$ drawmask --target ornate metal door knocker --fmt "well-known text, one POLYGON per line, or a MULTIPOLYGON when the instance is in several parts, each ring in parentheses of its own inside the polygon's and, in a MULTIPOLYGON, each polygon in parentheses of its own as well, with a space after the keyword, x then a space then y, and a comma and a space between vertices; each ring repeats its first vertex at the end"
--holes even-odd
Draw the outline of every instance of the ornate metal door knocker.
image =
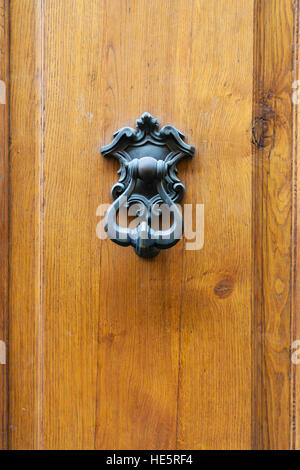
POLYGON ((133 246, 137 254, 145 258, 155 257, 161 249, 170 248, 178 242, 183 232, 183 220, 180 208, 177 204, 182 198, 185 191, 185 187, 177 176, 177 163, 182 159, 193 156, 195 148, 183 143, 184 135, 174 127, 168 125, 159 130, 159 122, 148 113, 144 113, 136 122, 137 130, 126 126, 114 134, 114 139, 109 145, 101 147, 101 153, 106 157, 114 157, 120 162, 119 180, 113 187, 111 191, 114 201, 106 213, 104 222, 105 230, 111 240, 122 246, 133 246), (119 225, 117 218, 122 208, 127 210, 133 207, 138 220, 133 228, 119 225), (167 208, 172 221, 169 228, 160 228, 163 207, 167 208))

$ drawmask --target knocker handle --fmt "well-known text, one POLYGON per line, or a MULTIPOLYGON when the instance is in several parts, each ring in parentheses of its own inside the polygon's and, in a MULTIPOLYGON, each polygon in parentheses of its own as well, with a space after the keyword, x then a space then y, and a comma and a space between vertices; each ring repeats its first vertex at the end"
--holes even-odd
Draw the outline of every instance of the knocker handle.
POLYGON ((138 131, 128 128, 121 129, 115 136, 114 141, 109 146, 101 148, 103 155, 112 156, 118 159, 121 165, 119 182, 112 188, 112 193, 115 200, 109 208, 105 216, 104 226, 109 238, 116 243, 122 246, 132 246, 138 255, 145 258, 150 258, 156 256, 160 250, 170 248, 180 240, 183 232, 183 220, 181 212, 176 203, 182 196, 185 188, 178 178, 176 164, 183 158, 194 155, 194 148, 186 145, 182 140, 184 136, 171 126, 166 126, 158 133, 158 122, 146 112, 137 123, 138 131), (117 219, 121 209, 127 209, 137 203, 139 207, 138 213, 143 214, 141 222, 134 228, 120 226, 117 219), (169 229, 152 229, 153 213, 159 218, 164 204, 173 218, 169 229))

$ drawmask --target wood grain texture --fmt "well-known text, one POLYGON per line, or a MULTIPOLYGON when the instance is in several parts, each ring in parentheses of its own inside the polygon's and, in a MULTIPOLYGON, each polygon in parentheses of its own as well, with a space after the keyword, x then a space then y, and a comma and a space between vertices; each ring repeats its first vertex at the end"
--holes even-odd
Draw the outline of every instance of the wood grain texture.
POLYGON ((253 383, 252 447, 262 449, 288 449, 290 445, 290 422, 291 418, 290 391, 291 302, 292 224, 292 149, 293 145, 292 132, 292 86, 294 13, 292 0, 256 0, 255 5, 255 41, 253 119, 253 245, 254 252, 253 277, 253 361, 252 365, 253 383))
POLYGON ((252 12, 252 1, 232 2, 225 1, 161 2, 130 1, 46 1, 30 8, 23 2, 13 2, 13 47, 12 78, 14 90, 12 165, 12 260, 11 290, 21 283, 26 290, 25 297, 15 294, 11 306, 12 340, 17 346, 11 360, 20 367, 32 366, 20 376, 12 368, 12 415, 11 447, 34 446, 46 448, 154 448, 249 448, 251 436, 250 336, 251 162, 252 12), (145 110, 183 130, 198 150, 193 163, 181 165, 181 174, 189 189, 186 202, 206 203, 208 233, 218 231, 208 238, 206 252, 186 252, 183 241, 151 262, 138 259, 133 252, 95 238, 96 210, 99 203, 109 201, 109 190, 116 177, 115 166, 99 157, 99 145, 109 141, 113 130, 130 123, 145 110), (226 299, 219 297, 225 277, 234 279, 234 292, 226 299), (16 67, 28 47, 35 48, 36 57, 16 67), (31 228, 21 238, 19 217, 27 205, 25 224, 31 228), (21 27, 26 32, 35 27, 21 44, 17 43, 17 29, 21 27), (27 91, 16 87, 21 74, 30 79, 27 91), (27 122, 19 109, 27 107, 36 119, 27 122), (22 167, 18 162, 18 146, 29 156, 22 167), (213 258, 216 243, 223 256, 213 258), (21 402, 28 413, 24 418, 19 411, 21 402), (215 427, 210 423, 219 411, 220 415, 215 427), (20 249, 26 252, 26 258, 20 262, 20 249), (233 36, 238 29, 240 38, 237 42, 233 36))
POLYGON ((10 133, 11 137, 10 160, 10 263, 9 283, 10 299, 9 313, 10 317, 9 332, 10 345, 9 368, 9 447, 15 449, 41 449, 42 427, 41 413, 43 396, 43 386, 41 372, 43 361, 43 315, 41 278, 42 274, 42 203, 43 115, 43 74, 42 70, 43 2, 39 0, 30 1, 24 0, 12 0, 10 4, 11 24, 11 46, 10 69, 11 76, 10 115, 10 133), (22 30, 22 40, 19 39, 22 30))
POLYGON ((292 230, 293 148, 291 90, 295 31, 293 1, 289 0, 11 0, 10 203, 9 447, 16 449, 210 449, 289 448, 293 433, 291 397, 300 383, 296 371, 291 385, 290 345, 291 341, 292 230), (113 131, 130 124, 145 111, 149 111, 164 124, 173 124, 188 136, 188 143, 197 146, 194 161, 180 163, 180 175, 187 188, 184 202, 205 205, 205 240, 203 250, 187 251, 183 240, 151 261, 138 258, 132 250, 96 238, 97 206, 111 202, 110 188, 117 179, 118 164, 100 157, 99 146, 110 142, 113 131))
MULTIPOLYGON (((299 168, 300 144, 299 97, 300 63, 299 65, 300 49, 300 2, 297 0, 295 4, 294 39, 294 76, 293 74, 294 86, 293 91, 295 99, 293 110, 293 152, 294 172, 293 225, 293 237, 294 241, 293 262, 293 295, 292 312, 293 316, 292 329, 292 344, 293 348, 292 353, 296 355, 297 362, 299 361, 300 321, 300 166, 299 168)), ((291 401, 293 413, 293 418, 291 421, 291 449, 300 450, 300 366, 298 362, 292 365, 291 401)))
POLYGON ((56 1, 48 10, 46 21, 46 38, 49 55, 46 59, 46 133, 45 170, 45 246, 47 270, 45 274, 45 297, 47 312, 46 330, 54 333, 45 337, 45 370, 49 379, 45 399, 45 446, 91 447, 109 449, 176 448, 176 415, 179 325, 181 245, 150 262, 138 259, 131 249, 122 249, 108 241, 100 242, 95 236, 97 205, 111 202, 110 189, 116 178, 116 166, 99 155, 99 146, 110 141, 113 131, 127 124, 133 125, 136 118, 146 109, 163 120, 177 123, 172 99, 175 95, 169 36, 176 33, 177 26, 174 2, 88 2, 56 1), (58 299, 53 294, 58 290, 65 291, 67 285, 69 294, 58 299), (58 338, 53 359, 53 337, 58 338), (53 243, 58 236, 62 241, 55 248, 53 243), (56 423, 60 416, 64 417, 58 430, 56 423), (53 138, 58 142, 55 148, 49 143, 53 138), (68 24, 62 29, 60 18, 68 24), (58 127, 51 125, 54 120, 60 122, 58 127), (58 383, 63 394, 58 398, 58 383), (57 229, 53 232, 53 216, 57 229), (74 382, 78 369, 81 373, 74 382), (56 407, 51 403, 56 396, 56 407), (153 29, 154 18, 157 22, 153 29))
POLYGON ((0 369, 0 449, 5 449, 7 446, 7 417, 8 411, 7 388, 7 356, 8 334, 8 149, 9 127, 9 116, 8 101, 7 97, 9 88, 9 15, 8 2, 5 0, 0 0, 0 89, 0 189, 0 336, 1 346, 0 369))
POLYGON ((182 287, 180 356, 177 446, 181 449, 242 449, 251 447, 251 298, 250 294, 251 264, 251 135, 253 44, 253 3, 248 1, 232 2, 225 1, 207 2, 195 2, 193 10, 187 7, 186 17, 190 23, 192 43, 183 45, 180 59, 187 74, 185 84, 187 103, 179 107, 178 112, 183 121, 188 120, 188 128, 192 129, 194 142, 198 151, 191 169, 186 172, 185 179, 188 189, 186 201, 190 203, 203 203, 205 207, 205 239, 203 251, 184 251, 184 265, 181 277, 182 287), (185 110, 188 105, 190 110, 186 117, 185 110), (205 48, 205 54, 198 53, 205 48), (194 86, 199 79, 199 87, 194 86))

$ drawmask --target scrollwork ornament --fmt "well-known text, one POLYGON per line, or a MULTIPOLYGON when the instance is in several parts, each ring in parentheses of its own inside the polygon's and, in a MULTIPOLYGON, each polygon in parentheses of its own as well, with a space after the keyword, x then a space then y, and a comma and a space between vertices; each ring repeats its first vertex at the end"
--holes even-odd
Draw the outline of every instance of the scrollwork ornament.
POLYGON ((183 141, 184 135, 174 127, 169 125, 165 126, 160 130, 158 120, 148 113, 144 113, 136 122, 136 129, 125 127, 115 133, 113 141, 108 145, 101 147, 101 153, 106 157, 116 158, 120 163, 119 180, 113 187, 111 191, 114 202, 107 211, 105 218, 105 229, 112 240, 116 243, 123 246, 132 245, 138 255, 147 258, 156 256, 161 249, 169 248, 178 242, 183 228, 183 221, 181 213, 177 206, 184 194, 185 187, 178 177, 177 165, 181 160, 192 157, 195 151, 194 147, 188 145, 183 141), (125 205, 129 207, 134 204, 142 204, 146 210, 138 211, 144 214, 141 223, 133 229, 126 227, 120 227, 117 222, 117 212, 125 205), (160 204, 167 204, 174 218, 171 227, 166 230, 152 230, 151 225, 151 217, 160 215, 160 204))

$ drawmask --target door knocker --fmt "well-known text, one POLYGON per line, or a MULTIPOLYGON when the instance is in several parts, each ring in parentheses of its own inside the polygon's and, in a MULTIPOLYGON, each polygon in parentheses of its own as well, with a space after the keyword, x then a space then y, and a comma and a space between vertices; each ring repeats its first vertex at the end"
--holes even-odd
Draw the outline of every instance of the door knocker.
POLYGON ((183 219, 180 208, 176 203, 180 202, 185 192, 185 187, 177 176, 177 163, 182 159, 193 156, 195 148, 183 142, 184 135, 173 126, 168 125, 159 130, 159 122, 148 113, 144 113, 136 122, 137 130, 126 126, 114 134, 114 139, 109 145, 101 147, 102 156, 115 158, 120 162, 119 181, 113 186, 111 191, 114 201, 105 214, 104 227, 109 239, 122 246, 132 246, 138 255, 145 258, 151 258, 157 255, 161 249, 169 248, 175 245, 181 237, 183 232, 183 219), (134 227, 119 225, 117 218, 122 209, 128 210, 132 207, 137 220, 134 227), (165 207, 168 211, 170 228, 161 227, 162 212, 165 207))

